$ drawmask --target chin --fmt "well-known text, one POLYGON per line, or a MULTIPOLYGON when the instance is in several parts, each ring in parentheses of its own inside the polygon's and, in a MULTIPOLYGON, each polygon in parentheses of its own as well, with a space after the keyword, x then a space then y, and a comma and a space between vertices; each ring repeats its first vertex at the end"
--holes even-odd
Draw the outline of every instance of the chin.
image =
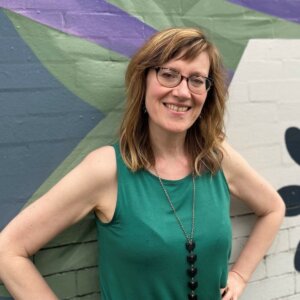
POLYGON ((168 129, 168 130, 173 132, 176 133, 183 133, 188 131, 193 125, 193 123, 189 123, 187 124, 180 124, 182 125, 176 124, 169 124, 168 129))
POLYGON ((190 127, 170 127, 166 129, 171 133, 175 133, 174 134, 178 133, 179 134, 186 133, 189 128, 190 127))

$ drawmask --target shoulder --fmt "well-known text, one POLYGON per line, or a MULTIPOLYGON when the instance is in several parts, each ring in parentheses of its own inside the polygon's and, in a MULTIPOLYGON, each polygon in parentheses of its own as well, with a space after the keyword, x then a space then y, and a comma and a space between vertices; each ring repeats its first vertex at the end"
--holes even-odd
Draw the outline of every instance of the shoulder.
POLYGON ((241 189, 245 188, 245 185, 254 181, 260 181, 261 179, 257 173, 241 155, 226 141, 223 141, 221 149, 223 153, 222 168, 230 189, 230 191, 233 195, 238 196, 242 193, 241 189))
POLYGON ((221 144, 221 150, 223 154, 223 163, 230 163, 235 159, 242 158, 240 154, 225 140, 223 140, 221 144))
POLYGON ((89 173, 89 177, 94 180, 96 180, 98 184, 106 184, 110 181, 115 179, 117 170, 116 163, 116 157, 114 148, 111 146, 103 146, 91 152, 85 157, 81 163, 82 171, 89 173))
POLYGON ((226 172, 229 179, 235 175, 236 175, 236 172, 239 172, 241 164, 245 164, 246 162, 244 158, 226 141, 224 140, 221 145, 221 150, 223 154, 222 167, 224 171, 225 172, 226 172))
POLYGON ((95 163, 99 162, 103 163, 108 161, 106 160, 115 160, 115 151, 113 146, 104 146, 94 150, 85 156, 84 161, 87 163, 95 163))

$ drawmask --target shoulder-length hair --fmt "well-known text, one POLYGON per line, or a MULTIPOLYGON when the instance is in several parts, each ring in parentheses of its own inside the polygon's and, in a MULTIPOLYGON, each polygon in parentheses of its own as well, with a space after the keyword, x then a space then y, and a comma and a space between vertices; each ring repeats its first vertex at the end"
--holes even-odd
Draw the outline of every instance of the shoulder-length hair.
POLYGON ((227 95, 227 86, 225 80, 225 73, 222 61, 219 53, 217 49, 206 37, 200 29, 192 28, 170 28, 155 34, 144 44, 132 58, 127 69, 125 79, 127 100, 126 104, 124 117, 120 129, 120 148, 122 157, 125 163, 133 172, 143 168, 148 168, 155 165, 155 158, 151 147, 148 124, 148 114, 144 112, 145 108, 146 80, 148 70, 153 67, 160 66, 175 58, 179 58, 185 60, 192 60, 204 51, 208 54, 210 62, 210 67, 209 76, 214 83, 208 92, 205 104, 202 109, 201 115, 187 131, 185 142, 186 150, 191 159, 193 172, 199 175, 204 171, 208 171, 214 174, 220 169, 223 156, 221 149, 221 143, 224 138, 224 122, 223 120, 227 95))

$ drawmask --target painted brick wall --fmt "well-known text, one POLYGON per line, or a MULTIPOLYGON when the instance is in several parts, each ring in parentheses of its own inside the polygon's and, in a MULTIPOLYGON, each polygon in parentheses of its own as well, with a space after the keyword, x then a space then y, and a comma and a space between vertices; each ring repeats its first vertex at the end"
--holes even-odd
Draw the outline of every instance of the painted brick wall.
MULTIPOLYGON (((290 127, 300 128, 300 28, 299 23, 300 8, 299 1, 229 1, 218 0, 212 1, 160 1, 117 0, 111 1, 94 0, 44 1, 0 0, 0 6, 10 10, 0 9, 0 189, 2 193, 0 200, 0 229, 29 201, 33 201, 55 183, 87 153, 93 149, 111 141, 120 118, 123 96, 123 76, 129 54, 152 32, 170 26, 201 26, 207 30, 220 48, 229 71, 234 74, 230 87, 227 127, 229 141, 241 152, 252 165, 278 189, 290 185, 300 185, 300 168, 287 151, 284 138, 286 130, 290 127)), ((47 245, 33 257, 34 262, 61 299, 79 299, 90 300, 99 299, 95 235, 95 229, 92 215, 69 229, 47 245)), ((287 217, 274 244, 254 275, 242 299, 249 300, 294 300, 300 298, 300 277, 294 262, 300 237, 300 215, 287 217)), ((237 201, 233 199, 232 220, 234 235, 231 263, 235 260, 249 232, 254 220, 253 215, 237 201)), ((0 283, 0 300, 10 298, 4 287, 0 283)))
MULTIPOLYGON (((278 190, 284 186, 293 185, 299 185, 300 177, 300 167, 290 156, 286 148, 284 137, 287 129, 291 127, 300 127, 300 95, 299 91, 300 81, 300 40, 254 40, 249 41, 230 85, 230 95, 227 118, 227 132, 229 140, 249 162, 263 176, 278 190)), ((300 238, 300 216, 286 217, 286 218, 272 247, 263 261, 259 266, 245 292, 242 299, 279 299, 292 300, 300 298, 300 291, 299 287, 300 275, 295 269, 294 262, 297 248, 300 238)), ((236 258, 249 233, 255 217, 244 207, 234 200, 232 208, 232 222, 234 232, 232 262, 236 258)))

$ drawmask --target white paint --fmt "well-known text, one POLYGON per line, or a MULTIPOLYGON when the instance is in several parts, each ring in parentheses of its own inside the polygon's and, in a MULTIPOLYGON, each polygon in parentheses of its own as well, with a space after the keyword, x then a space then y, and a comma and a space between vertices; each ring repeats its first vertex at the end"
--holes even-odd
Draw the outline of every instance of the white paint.
MULTIPOLYGON (((300 184, 300 167, 292 159, 286 149, 284 138, 284 133, 288 127, 300 127, 300 40, 250 40, 233 77, 229 90, 228 114, 226 118, 226 129, 229 142, 246 158, 249 163, 277 189, 287 185, 300 184)), ((270 250, 253 275, 247 288, 241 300, 271 300, 280 299, 291 300, 300 299, 300 275, 295 271, 293 263, 296 248, 300 239, 300 216, 285 218, 284 223, 270 250)), ((233 247, 231 263, 236 259, 251 229, 254 219, 249 213, 248 209, 234 199, 231 210, 233 229, 233 247)))

